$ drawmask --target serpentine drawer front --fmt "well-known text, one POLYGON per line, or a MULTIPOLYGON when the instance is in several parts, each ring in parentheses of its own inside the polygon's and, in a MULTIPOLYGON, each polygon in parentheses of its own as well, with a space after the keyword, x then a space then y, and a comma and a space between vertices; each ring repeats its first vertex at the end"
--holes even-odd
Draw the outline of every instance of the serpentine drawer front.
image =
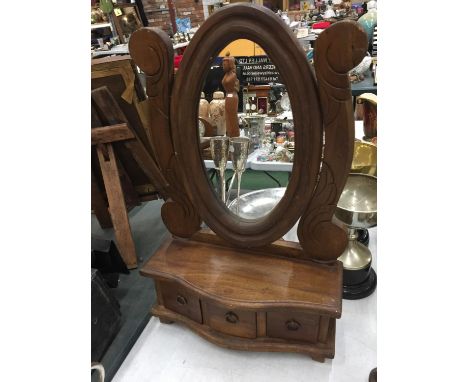
POLYGON ((267 335, 270 337, 309 342, 313 343, 317 342, 319 327, 320 316, 294 312, 267 312, 267 335))
POLYGON ((164 304, 168 309, 172 310, 197 322, 202 324, 202 317, 199 298, 198 295, 179 284, 179 283, 167 281, 160 281, 160 286, 164 304))
POLYGON ((181 322, 206 339, 218 345, 240 350, 297 352, 309 354, 313 359, 321 362, 334 356, 335 322, 341 314, 341 296, 342 264, 338 261, 332 265, 315 264, 272 256, 260 255, 233 248, 222 247, 217 245, 175 238, 169 238, 141 270, 142 275, 154 279, 158 298, 157 303, 152 309, 152 313, 160 318, 162 323, 181 322))
POLYGON ((211 327, 213 329, 222 333, 245 338, 256 338, 256 313, 252 311, 247 311, 221 305, 206 301, 202 301, 204 323, 211 327))

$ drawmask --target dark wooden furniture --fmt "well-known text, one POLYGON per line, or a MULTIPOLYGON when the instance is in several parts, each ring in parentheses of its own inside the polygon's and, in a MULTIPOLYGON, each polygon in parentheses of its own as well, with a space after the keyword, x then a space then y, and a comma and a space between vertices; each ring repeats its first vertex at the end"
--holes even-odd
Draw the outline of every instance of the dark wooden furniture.
POLYGON ((100 361, 108 347, 118 332, 121 321, 121 315, 119 303, 115 298, 106 284, 98 270, 92 268, 91 273, 91 361, 100 361))
POLYGON ((159 304, 152 310, 163 322, 178 321, 183 322, 205 338, 222 346, 242 350, 303 352, 309 354, 313 359, 321 361, 334 356, 335 320, 341 316, 341 263, 337 262, 331 266, 266 255, 262 256, 250 252, 213 244, 169 238, 141 270, 142 275, 155 278, 159 304))
POLYGON ((101 14, 106 19, 93 25, 94 28, 104 27, 115 28, 114 35, 119 37, 120 44, 126 43, 131 34, 136 30, 143 27, 142 15, 140 14, 140 10, 138 4, 128 4, 121 3, 115 4, 113 10, 107 15, 103 15, 98 6, 91 6, 91 12, 101 14), (109 18, 109 16, 112 20, 112 26, 109 18))
MULTIPOLYGON (((147 151, 153 156, 149 139, 148 124, 149 115, 146 96, 139 80, 136 68, 130 55, 116 57, 109 57, 92 60, 91 65, 91 89, 106 87, 110 91, 120 110, 110 124, 126 121, 129 127, 142 143, 147 151)), ((119 172, 126 204, 130 209, 142 201, 155 199, 159 197, 158 192, 138 165, 125 145, 117 142, 113 146, 117 153, 119 172)), ((92 152, 92 208, 102 228, 111 228, 112 224, 108 211, 108 204, 104 188, 104 184, 99 167, 97 153, 93 147, 92 152)), ((92 118, 99 120, 99 116, 93 111, 92 118)), ((92 126, 102 126, 101 120, 98 122, 92 126)))
POLYGON ((142 18, 141 17, 140 12, 136 4, 121 4, 116 5, 112 14, 114 22, 119 39, 122 44, 127 42, 131 34, 143 26, 142 18), (119 15, 118 17, 115 12, 117 8, 119 15))
POLYGON ((247 85, 243 87, 243 92, 248 95, 254 94, 256 110, 259 112, 262 107, 262 98, 264 101, 263 114, 267 114, 268 108, 268 103, 269 95, 271 87, 268 85, 247 85))
POLYGON ((153 158, 140 139, 130 126, 129 122, 108 88, 104 86, 91 91, 92 108, 92 119, 91 142, 93 148, 92 165, 92 204, 95 215, 106 223, 110 220, 114 228, 117 245, 128 268, 137 268, 137 258, 128 217, 127 208, 132 201, 139 202, 139 196, 132 186, 140 179, 159 195, 163 182, 153 158), (102 182, 105 193, 102 193, 95 173, 102 177, 102 182), (127 194, 135 198, 129 202, 125 199, 124 186, 127 194))
POLYGON ((151 310, 163 323, 182 322, 208 340, 229 348, 263 351, 303 352, 320 361, 334 356, 335 320, 341 316, 341 297, 342 267, 338 259, 348 242, 346 231, 332 223, 335 208, 351 166, 354 140, 354 120, 348 71, 360 63, 367 49, 367 34, 354 22, 337 22, 322 33, 316 43, 314 74, 297 39, 284 22, 268 9, 250 4, 234 4, 221 8, 205 21, 188 46, 176 78, 173 74, 173 49, 168 36, 159 29, 143 28, 133 34, 129 44, 131 56, 146 75, 147 93, 151 111, 150 131, 160 137, 153 145, 168 197, 161 211, 163 220, 172 236, 141 269, 142 274, 154 280, 158 297, 156 306, 151 310), (288 90, 295 119, 296 146, 293 171, 284 197, 268 215, 258 220, 243 219, 229 211, 214 194, 206 175, 197 134, 198 101, 203 80, 213 57, 230 42, 239 38, 247 38, 262 46, 278 69, 288 90), (278 240, 298 222, 299 243, 278 240), (205 222, 211 230, 201 230, 201 221, 205 222))
POLYGON ((129 55, 109 57, 98 58, 91 61, 91 89, 95 89, 106 86, 112 94, 132 128, 148 150, 152 151, 150 143, 148 138, 149 120, 148 101, 143 87, 139 79, 137 69, 133 61, 129 55))

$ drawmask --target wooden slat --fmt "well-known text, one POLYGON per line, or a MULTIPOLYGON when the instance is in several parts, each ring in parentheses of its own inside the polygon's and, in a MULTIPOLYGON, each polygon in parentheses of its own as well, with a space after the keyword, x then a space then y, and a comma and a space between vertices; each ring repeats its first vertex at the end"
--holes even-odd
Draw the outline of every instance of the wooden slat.
POLYGON ((163 176, 162 173, 149 153, 141 143, 137 140, 133 140, 125 142, 125 146, 129 149, 133 157, 153 185, 155 185, 158 190, 164 197, 168 196, 166 190, 168 186, 167 182, 163 176))
MULTIPOLYGON (((139 165, 144 173, 157 189, 162 191, 163 194, 166 194, 161 190, 168 186, 157 163, 145 147, 137 135, 135 135, 133 140, 129 140, 125 142, 125 146, 130 150, 135 160, 139 165)), ((94 103, 105 116, 107 122, 116 123, 121 121, 124 122, 128 122, 125 116, 110 92, 106 87, 93 90, 92 97, 94 103)))
MULTIPOLYGON (((148 139, 147 132, 145 128, 145 121, 147 117, 144 113, 149 111, 145 106, 139 104, 146 98, 143 87, 138 79, 138 75, 137 70, 130 56, 126 55, 121 58, 117 57, 111 57, 104 59, 92 60, 92 71, 91 75, 92 79, 91 87, 95 90, 106 87, 119 106, 126 119, 108 120, 107 118, 108 114, 105 110, 101 116, 103 117, 101 126, 112 125, 118 123, 128 122, 131 129, 137 135, 148 150, 153 154, 152 148, 148 139), (130 91, 133 87, 133 92, 130 91)), ((99 105, 100 95, 96 95, 92 98, 99 105)))
POLYGON ((137 260, 135 246, 133 240, 129 222, 123 192, 122 190, 115 154, 111 143, 97 145, 97 152, 100 164, 109 205, 109 209, 114 229, 117 246, 128 268, 132 269, 137 267, 137 260))
POLYGON ((101 143, 108 143, 125 140, 132 139, 136 137, 125 122, 113 125, 108 126, 93 128, 91 131, 91 144, 94 145, 101 143))
POLYGON ((91 202, 92 208, 97 219, 102 229, 112 228, 112 223, 111 218, 108 211, 107 204, 97 183, 97 181, 93 171, 91 169, 91 202))

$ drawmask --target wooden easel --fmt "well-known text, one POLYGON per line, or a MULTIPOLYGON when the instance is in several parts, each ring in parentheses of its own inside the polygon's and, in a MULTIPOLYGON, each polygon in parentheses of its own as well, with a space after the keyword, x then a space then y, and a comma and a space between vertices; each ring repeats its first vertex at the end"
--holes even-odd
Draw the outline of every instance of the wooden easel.
MULTIPOLYGON (((128 218, 127 207, 122 186, 117 155, 113 146, 121 141, 156 189, 161 190, 163 181, 158 175, 159 171, 153 159, 138 137, 132 130, 125 116, 107 87, 102 87, 92 91, 92 120, 91 143, 96 149, 109 207, 110 219, 114 228, 117 245, 129 269, 137 267, 137 258, 128 218), (109 124, 109 121, 120 121, 120 123, 109 124)), ((94 211, 107 219, 105 205, 101 194, 97 190, 95 180, 92 184, 92 191, 95 198, 93 204, 94 211)))

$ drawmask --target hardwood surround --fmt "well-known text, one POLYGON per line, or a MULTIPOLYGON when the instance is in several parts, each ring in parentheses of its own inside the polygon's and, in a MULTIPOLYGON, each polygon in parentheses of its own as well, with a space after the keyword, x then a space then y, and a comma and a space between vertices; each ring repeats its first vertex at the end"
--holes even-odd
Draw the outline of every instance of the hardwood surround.
POLYGON ((146 88, 151 114, 149 133, 158 167, 158 177, 164 185, 165 202, 161 211, 163 220, 172 235, 143 267, 140 274, 154 280, 158 300, 151 312, 164 323, 181 322, 206 339, 221 346, 242 350, 296 352, 309 354, 313 359, 320 361, 334 356, 336 319, 341 317, 342 287, 342 264, 337 259, 347 245, 347 233, 332 221, 335 209, 350 170, 354 143, 354 122, 350 85, 347 73, 361 61, 367 51, 367 35, 356 22, 337 22, 321 33, 316 42, 315 71, 311 68, 297 39, 285 23, 266 7, 240 3, 224 7, 214 12, 201 27, 190 42, 175 78, 173 71, 173 48, 167 34, 155 28, 142 28, 133 34, 129 43, 130 55, 146 75, 146 88), (261 45, 276 65, 288 89, 295 120, 296 146, 293 172, 284 197, 271 213, 256 221, 239 218, 227 209, 216 196, 209 183, 200 153, 198 134, 198 102, 203 80, 213 57, 228 43, 239 38, 247 38, 261 45), (280 239, 298 221, 299 244, 287 242, 280 239), (211 230, 200 228, 203 220, 211 230))
POLYGON ((203 337, 225 347, 243 350, 272 351, 289 351, 306 353, 316 360, 322 361, 326 358, 334 358, 335 320, 341 316, 342 286, 342 266, 340 262, 327 265, 275 256, 258 254, 223 246, 169 237, 140 271, 142 275, 153 278, 158 292, 158 301, 152 312, 165 322, 178 321, 187 325, 203 337))

